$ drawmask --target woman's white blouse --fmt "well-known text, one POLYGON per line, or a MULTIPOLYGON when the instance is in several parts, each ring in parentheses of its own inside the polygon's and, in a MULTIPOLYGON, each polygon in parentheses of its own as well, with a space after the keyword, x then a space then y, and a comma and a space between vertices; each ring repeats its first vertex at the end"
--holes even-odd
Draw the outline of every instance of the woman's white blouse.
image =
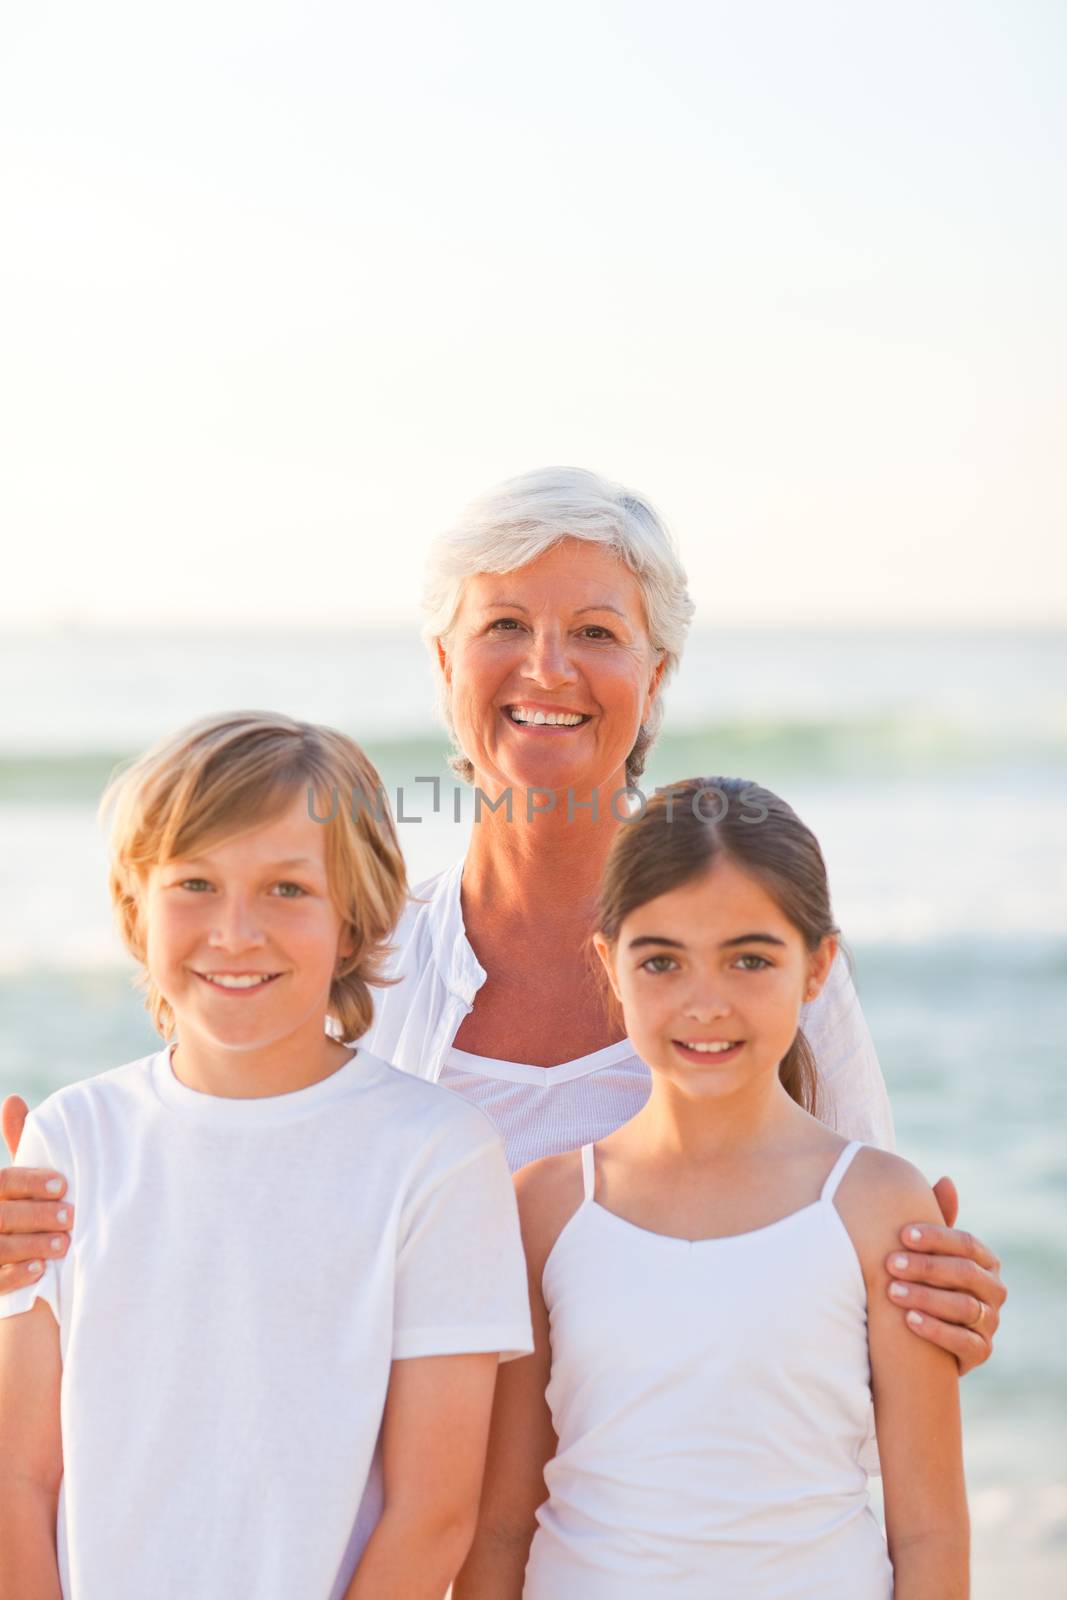
MULTIPOLYGON (((577 1060, 546 1069, 512 1061, 477 1057, 453 1049, 453 1041, 486 976, 465 935, 460 892, 463 860, 417 887, 397 927, 389 975, 399 981, 377 991, 373 1026, 361 1042, 369 1051, 407 1072, 443 1084, 486 1109, 504 1137, 512 1167, 601 1138, 638 1111, 650 1088, 650 1073, 627 1040, 577 1060)), ((845 959, 838 956, 820 996, 801 1011, 801 1024, 816 1057, 820 1077, 823 1120, 846 1138, 892 1150, 895 1137, 885 1083, 845 959)))

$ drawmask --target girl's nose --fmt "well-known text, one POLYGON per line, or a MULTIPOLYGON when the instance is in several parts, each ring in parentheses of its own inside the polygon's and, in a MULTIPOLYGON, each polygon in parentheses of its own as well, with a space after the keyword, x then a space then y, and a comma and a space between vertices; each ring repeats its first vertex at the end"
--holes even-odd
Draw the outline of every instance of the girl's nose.
POLYGON ((730 1000, 713 989, 707 989, 691 996, 684 1007, 684 1013, 687 1019, 700 1023, 709 1024, 728 1015, 731 1009, 730 1000))

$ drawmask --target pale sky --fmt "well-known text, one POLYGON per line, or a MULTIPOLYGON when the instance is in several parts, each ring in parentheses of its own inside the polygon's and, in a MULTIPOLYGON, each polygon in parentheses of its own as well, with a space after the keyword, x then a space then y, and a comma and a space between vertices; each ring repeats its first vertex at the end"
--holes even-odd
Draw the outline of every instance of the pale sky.
POLYGON ((349 0, 185 0, 182 5, 39 3, 0 10, 0 516, 7 554, 0 619, 397 621, 414 613, 424 546, 471 496, 511 473, 554 462, 588 466, 648 493, 676 528, 704 623, 1019 623, 1067 621, 1065 442, 1065 7, 1057 0, 542 0, 522 7, 493 0, 415 0, 392 6, 349 0))

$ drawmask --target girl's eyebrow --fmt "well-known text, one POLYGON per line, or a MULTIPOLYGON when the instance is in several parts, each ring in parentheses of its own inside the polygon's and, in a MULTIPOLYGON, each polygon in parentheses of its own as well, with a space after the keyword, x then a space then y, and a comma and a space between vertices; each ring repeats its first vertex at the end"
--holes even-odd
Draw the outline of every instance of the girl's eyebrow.
MULTIPOLYGON (((721 942, 719 948, 726 949, 753 942, 766 944, 785 948, 785 941, 773 935, 763 932, 753 932, 721 942)), ((628 945, 629 950, 652 944, 683 950, 686 946, 680 941, 658 936, 646 935, 631 940, 628 945)))

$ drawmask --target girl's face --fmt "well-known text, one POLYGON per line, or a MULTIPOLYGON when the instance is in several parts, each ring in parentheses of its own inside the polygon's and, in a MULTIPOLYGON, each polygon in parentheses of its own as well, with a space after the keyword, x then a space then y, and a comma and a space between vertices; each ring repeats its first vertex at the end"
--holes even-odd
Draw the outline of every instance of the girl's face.
POLYGON ((601 547, 569 538, 523 568, 504 574, 478 574, 468 580, 450 642, 437 644, 459 742, 481 780, 495 791, 513 785, 521 807, 527 788, 584 791, 619 779, 642 722, 648 717, 662 670, 650 646, 640 585, 626 564, 601 547), (566 718, 563 723, 534 722, 537 713, 566 718))
POLYGON ((594 942, 625 1015, 627 1033, 648 1066, 689 1096, 725 1097, 752 1084, 755 1079, 774 1077, 797 1032, 799 1007, 819 991, 829 971, 837 944, 828 936, 813 953, 758 879, 721 856, 704 875, 646 903, 624 919, 613 951, 599 933, 594 942))
POLYGON ((341 950, 342 919, 327 890, 326 827, 310 818, 302 789, 284 812, 270 822, 231 837, 186 859, 177 859, 151 868, 145 892, 146 964, 152 978, 174 1011, 180 1043, 197 1042, 215 1051, 252 1052, 290 1041, 294 1048, 320 1048, 331 985, 341 950))

